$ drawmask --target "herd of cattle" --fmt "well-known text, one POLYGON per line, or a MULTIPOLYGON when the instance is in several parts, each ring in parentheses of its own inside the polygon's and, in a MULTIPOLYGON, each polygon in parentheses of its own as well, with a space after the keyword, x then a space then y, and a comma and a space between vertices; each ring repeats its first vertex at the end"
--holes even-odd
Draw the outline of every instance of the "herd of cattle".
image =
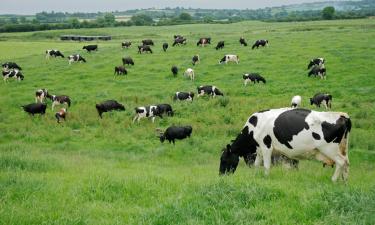
MULTIPOLYGON (((348 146, 349 133, 351 129, 351 122, 349 117, 346 113, 336 112, 319 112, 300 108, 303 97, 297 95, 292 98, 291 107, 285 108, 260 111, 250 116, 240 134, 223 150, 220 160, 219 174, 234 173, 237 167, 240 157, 244 157, 246 164, 258 166, 263 162, 267 175, 272 163, 276 163, 276 158, 288 162, 297 168, 299 159, 310 158, 315 158, 325 165, 336 165, 336 169, 332 178, 334 182, 340 177, 347 181, 349 171, 348 146)), ((69 108, 72 102, 68 95, 51 95, 47 89, 40 89, 35 92, 35 103, 28 104, 23 106, 24 111, 32 115, 37 114, 45 114, 47 107, 44 99, 49 99, 52 103, 52 111, 56 105, 66 104, 69 108)), ((143 118, 150 118, 153 123, 156 117, 163 118, 163 115, 174 116, 174 111, 169 103, 136 107, 133 123, 143 118)), ((176 139, 183 139, 192 135, 192 126, 170 126, 164 132, 160 132, 159 138, 162 143, 166 140, 174 144, 176 139)), ((21 67, 12 61, 2 64, 4 82, 12 77, 20 81, 24 79, 21 67)), ((309 61, 307 68, 311 69, 307 76, 315 75, 325 79, 326 71, 324 58, 316 58, 309 61)), ((101 119, 103 113, 115 110, 124 111, 126 107, 115 100, 108 100, 94 105, 101 119)), ((326 109, 331 108, 332 95, 324 93, 318 93, 310 99, 310 104, 319 107, 323 104, 326 109)), ((213 85, 197 86, 198 97, 203 95, 216 96, 224 96, 223 92, 213 85)), ((249 82, 266 84, 266 79, 258 73, 244 73, 243 78, 245 87, 249 82)), ((127 74, 125 66, 134 65, 134 60, 129 56, 122 58, 123 64, 115 67, 114 73, 118 75, 127 74)), ((193 101, 195 95, 194 92, 176 92, 172 98, 176 101, 193 101)), ((146 52, 153 53, 151 47, 155 43, 151 40, 143 40, 142 45, 138 46, 138 53, 141 54, 146 52)), ((228 54, 219 60, 219 64, 231 62, 239 63, 239 55, 228 54)), ((66 119, 67 108, 62 108, 54 114, 58 123, 66 119)), ((187 39, 180 35, 175 35, 172 46, 186 45, 187 39)), ((55 57, 65 57, 60 50, 46 50, 46 58, 55 57)), ((76 62, 87 62, 80 54, 68 56, 69 64, 76 62)), ((203 46, 211 44, 211 37, 206 37, 198 39, 197 46, 203 46)), ((268 40, 257 40, 252 47, 252 49, 268 45, 268 40)), ((194 80, 195 74, 192 68, 185 69, 184 75, 194 80)), ((98 45, 88 45, 83 47, 87 52, 98 51, 98 45)), ((192 57, 193 66, 200 62, 199 54, 192 57)), ((130 48, 133 43, 129 41, 121 43, 122 48, 130 48)), ((172 66, 171 71, 173 75, 177 76, 179 70, 177 66, 172 66)), ((219 41, 215 49, 224 49, 224 41, 219 41)), ((169 43, 162 43, 162 51, 167 51, 169 43)), ((241 36, 240 45, 247 46, 246 40, 241 36)))

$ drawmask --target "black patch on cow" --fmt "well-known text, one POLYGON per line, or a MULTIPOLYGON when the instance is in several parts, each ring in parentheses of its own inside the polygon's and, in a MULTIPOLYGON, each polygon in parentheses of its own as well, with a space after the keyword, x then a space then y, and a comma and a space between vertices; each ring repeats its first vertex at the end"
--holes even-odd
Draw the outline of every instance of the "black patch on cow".
POLYGON ((258 119, 256 116, 251 116, 249 119, 249 123, 253 125, 255 127, 256 127, 258 119))
POLYGON ((268 147, 266 148, 270 148, 271 146, 272 140, 270 136, 268 135, 266 135, 263 140, 264 144, 268 147))
POLYGON ((325 141, 329 143, 332 142, 336 143, 340 143, 344 135, 346 136, 348 132, 350 132, 351 127, 351 123, 350 119, 343 116, 342 116, 335 122, 337 123, 333 124, 327 122, 323 122, 322 125, 322 129, 325 141))
POLYGON ((233 153, 237 154, 242 157, 246 156, 251 155, 255 158, 256 149, 260 146, 259 145, 256 141, 253 136, 254 132, 252 130, 249 134, 249 127, 245 126, 241 132, 236 138, 233 142, 231 146, 231 149, 233 153))
POLYGON ((307 116, 311 113, 311 111, 306 109, 292 109, 294 110, 289 110, 282 113, 277 117, 275 121, 273 130, 274 134, 278 141, 286 146, 292 150, 292 146, 288 143, 293 140, 293 136, 298 134, 299 133, 304 129, 309 129, 309 125, 307 124, 305 120, 307 116))
POLYGON ((320 135, 314 132, 313 131, 312 135, 314 139, 319 140, 321 139, 320 135))

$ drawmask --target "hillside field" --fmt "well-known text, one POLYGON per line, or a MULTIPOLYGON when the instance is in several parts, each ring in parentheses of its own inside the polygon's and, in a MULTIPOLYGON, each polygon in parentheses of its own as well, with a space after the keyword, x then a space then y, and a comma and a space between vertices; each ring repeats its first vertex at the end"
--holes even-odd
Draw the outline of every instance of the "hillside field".
POLYGON ((245 22, 222 25, 191 25, 156 27, 129 27, 0 34, 0 62, 15 61, 22 67, 25 78, 21 83, 11 80, 7 83, 0 81, 0 224, 8 225, 19 224, 67 224, 244 224, 375 224, 375 45, 375 19, 284 23, 245 22), (264 177, 263 169, 248 168, 242 159, 235 175, 219 177, 219 158, 223 147, 239 133, 250 115, 262 109, 288 107, 293 95, 302 95, 304 108, 323 110, 309 104, 309 98, 319 92, 327 92, 333 95, 332 111, 346 112, 351 116, 353 127, 350 138, 350 175, 348 184, 330 182, 334 169, 325 167, 318 161, 301 161, 299 170, 289 170, 281 166, 272 167, 270 176, 264 177), (57 125, 49 100, 46 115, 30 117, 19 106, 34 102, 35 91, 46 87, 51 94, 71 96, 72 102, 66 122, 57 125), (148 118, 133 124, 134 107, 169 102, 176 111, 174 117, 156 118, 154 125, 148 118), (193 102, 173 102, 172 97, 176 91, 196 91, 197 85, 215 85, 224 92, 225 97, 209 98, 195 98, 193 102), (171 144, 159 142, 155 128, 164 129, 173 124, 193 126, 192 138, 171 144), (58 37, 63 34, 112 35, 114 40, 107 42, 93 42, 99 44, 99 51, 88 54, 82 48, 86 43, 60 41, 58 37), (307 63, 313 57, 326 58, 327 80, 307 76, 307 63), (80 52, 88 62, 69 65, 67 59, 45 59, 45 49, 59 49, 66 55, 80 52), (95 104, 108 99, 115 99, 126 106, 126 111, 105 113, 102 120, 97 115, 95 104), (135 67, 128 67, 128 76, 113 76, 114 66, 120 65, 122 56, 131 56, 135 62, 135 67), (260 72, 268 83, 243 86, 242 74, 246 72, 260 72), (200 54, 201 63, 194 67, 197 79, 193 82, 182 76, 182 71, 191 66, 191 57, 200 54), (137 47, 141 39, 154 39, 153 54, 137 54, 137 47), (218 65, 220 58, 230 53, 240 55, 240 64, 218 65), (187 46, 171 47, 174 33, 184 35, 188 40, 187 46), (251 50, 252 43, 258 39, 269 39, 270 47, 251 50), (198 37, 212 36, 212 44, 204 48, 196 46, 198 37), (174 78, 169 70, 173 64, 180 68, 179 76, 174 78), (120 43, 126 40, 134 41, 130 49, 121 49, 120 43), (249 47, 241 47, 238 40, 242 36, 246 37, 249 47), (224 50, 215 50, 216 43, 225 40, 224 50), (166 53, 162 51, 162 42, 168 42, 170 46, 166 53))

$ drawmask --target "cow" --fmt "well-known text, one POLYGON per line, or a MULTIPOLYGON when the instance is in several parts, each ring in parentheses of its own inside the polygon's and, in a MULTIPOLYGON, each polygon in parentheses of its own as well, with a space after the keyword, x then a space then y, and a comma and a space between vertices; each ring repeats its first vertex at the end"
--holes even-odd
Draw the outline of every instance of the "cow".
POLYGON ((146 39, 148 40, 142 40, 142 44, 145 45, 149 45, 154 46, 154 42, 150 39, 146 39))
POLYGON ((160 142, 162 143, 166 140, 168 140, 170 144, 171 142, 174 144, 175 144, 175 139, 180 140, 184 139, 188 137, 190 138, 192 131, 192 127, 190 126, 171 126, 167 128, 165 132, 161 132, 159 136, 160 142))
POLYGON ((224 41, 220 41, 216 44, 218 45, 214 48, 217 50, 225 48, 224 47, 224 41))
POLYGON ((122 48, 127 48, 131 47, 132 42, 122 42, 121 45, 122 48))
POLYGON ((302 98, 301 96, 297 95, 293 97, 291 101, 291 106, 292 108, 296 108, 301 106, 302 98))
POLYGON ((20 71, 23 69, 16 63, 14 62, 7 62, 3 64, 2 65, 3 71, 15 70, 16 69, 20 71))
POLYGON ((141 46, 138 46, 138 53, 140 54, 144 52, 146 52, 149 53, 147 52, 153 53, 150 47, 151 46, 145 45, 141 46))
POLYGON ((173 100, 186 101, 190 101, 192 102, 194 97, 194 93, 192 92, 176 92, 173 98, 173 100))
POLYGON ((201 45, 202 46, 204 47, 206 44, 211 44, 211 38, 209 37, 205 38, 200 38, 198 42, 197 41, 197 46, 201 45))
POLYGON ((72 62, 86 62, 86 61, 81 55, 77 54, 75 55, 71 55, 68 57, 69 63, 70 66, 72 62))
POLYGON ((46 89, 40 89, 36 91, 35 96, 35 102, 38 103, 38 102, 43 103, 45 98, 46 98, 48 94, 48 90, 46 89))
POLYGON ((46 96, 48 98, 52 101, 52 111, 56 105, 64 104, 68 105, 69 108, 71 104, 71 100, 69 96, 63 95, 58 96, 54 95, 50 95, 48 92, 46 96))
POLYGON ((82 50, 83 49, 84 49, 88 50, 86 51, 90 53, 92 51, 97 51, 98 49, 98 45, 86 45, 88 46, 83 46, 82 50))
POLYGON ((133 123, 134 123, 136 119, 138 123, 139 122, 141 118, 151 118, 153 123, 154 123, 156 115, 157 116, 160 116, 158 117, 163 118, 161 113, 159 112, 159 108, 155 105, 149 105, 151 106, 146 106, 136 107, 135 110, 136 114, 134 118, 133 119, 133 123))
POLYGON ((100 118, 102 118, 102 114, 105 112, 109 112, 114 110, 121 111, 125 111, 125 106, 119 103, 115 100, 106 100, 106 101, 96 104, 96 108, 100 118))
POLYGON ((254 47, 259 48, 259 46, 264 46, 262 47, 267 46, 268 46, 268 42, 269 44, 268 40, 257 40, 252 47, 252 49, 256 48, 254 47))
POLYGON ((205 85, 207 86, 199 86, 197 89, 198 93, 198 97, 201 96, 206 95, 204 94, 208 95, 212 95, 210 96, 215 97, 217 95, 224 96, 224 94, 215 86, 209 85, 205 85))
POLYGON ((322 79, 326 79, 326 68, 323 67, 325 66, 319 66, 315 65, 315 67, 314 65, 310 71, 309 70, 308 77, 310 77, 312 75, 316 77, 317 76, 318 76, 322 79))
POLYGON ((185 38, 181 35, 174 35, 174 37, 173 35, 174 39, 183 38, 185 38))
POLYGON ((194 67, 197 63, 201 62, 200 61, 200 59, 199 55, 194 55, 192 58, 192 63, 194 67))
POLYGON ((158 104, 157 107, 159 111, 160 114, 166 114, 167 116, 171 116, 171 118, 174 114, 174 112, 170 104, 158 104))
POLYGON ((247 83, 251 81, 252 82, 255 84, 255 83, 259 83, 260 81, 264 83, 265 85, 266 81, 264 77, 263 77, 258 73, 248 73, 243 75, 244 85, 247 86, 247 83))
POLYGON ((46 110, 47 105, 44 103, 33 103, 26 105, 22 106, 23 110, 29 114, 34 116, 34 114, 39 114, 44 115, 46 110))
POLYGON ((178 67, 176 66, 172 66, 171 69, 171 71, 174 77, 176 77, 178 73, 178 67))
POLYGON ((162 47, 164 52, 166 52, 166 50, 167 50, 169 45, 167 44, 169 43, 163 43, 162 47))
POLYGON ((310 103, 311 105, 315 104, 318 108, 322 104, 324 105, 326 109, 331 108, 332 99, 332 95, 328 94, 318 93, 311 98, 310 99, 310 103))
POLYGON ((187 41, 187 39, 182 37, 179 37, 174 39, 174 43, 172 45, 173 47, 177 45, 179 45, 177 46, 184 44, 182 45, 186 45, 187 41))
POLYGON ((315 65, 320 67, 323 66, 324 66, 325 60, 324 58, 313 58, 315 59, 311 59, 307 67, 307 69, 309 69, 313 66, 315 65))
POLYGON ((66 108, 62 108, 56 113, 55 114, 55 118, 57 119, 57 123, 60 123, 60 119, 64 119, 64 121, 66 120, 67 110, 66 108))
POLYGON ((186 71, 184 72, 184 76, 186 76, 190 78, 192 82, 193 80, 194 82, 195 76, 195 74, 193 69, 191 68, 190 68, 186 69, 186 71))
POLYGON ((238 165, 239 157, 250 158, 255 158, 254 166, 259 167, 263 161, 266 175, 268 175, 271 167, 271 157, 273 153, 281 154, 293 159, 304 159, 315 158, 324 163, 334 161, 336 168, 331 181, 336 181, 341 176, 346 181, 348 177, 349 168, 348 147, 348 140, 351 127, 351 121, 348 114, 340 112, 321 112, 298 108, 282 108, 262 111, 252 114, 245 124, 241 132, 234 141, 223 149, 220 160, 219 175, 234 173, 238 165))
POLYGON ((24 80, 24 75, 17 69, 10 69, 12 70, 2 71, 2 73, 4 82, 7 82, 9 78, 13 78, 17 80, 18 81, 24 80))
POLYGON ((244 45, 246 47, 248 45, 245 39, 243 38, 245 37, 241 37, 239 41, 241 46, 244 45))
POLYGON ((46 59, 49 59, 51 56, 55 58, 58 57, 64 58, 64 55, 58 50, 46 50, 46 59))
POLYGON ((233 61, 231 62, 236 62, 238 65, 239 61, 239 56, 231 54, 228 54, 224 56, 219 62, 219 64, 224 64, 222 63, 228 64, 226 63, 233 61))
POLYGON ((122 58, 123 65, 133 65, 134 67, 134 62, 132 58, 130 57, 126 57, 122 58))
POLYGON ((125 67, 121 65, 120 66, 116 66, 114 69, 114 74, 121 75, 127 75, 127 71, 125 67))

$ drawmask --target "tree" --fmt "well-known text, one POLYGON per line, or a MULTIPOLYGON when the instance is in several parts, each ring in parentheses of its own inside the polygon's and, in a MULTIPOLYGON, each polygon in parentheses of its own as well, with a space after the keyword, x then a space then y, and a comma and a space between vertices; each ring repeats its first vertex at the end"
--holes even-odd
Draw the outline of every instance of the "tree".
POLYGON ((130 21, 135 25, 138 26, 152 25, 153 23, 153 19, 151 17, 144 14, 138 14, 140 15, 136 15, 132 16, 130 21))
POLYGON ((106 13, 104 16, 105 23, 109 25, 113 25, 115 22, 115 16, 111 13, 106 13))
POLYGON ((323 19, 329 20, 333 19, 335 11, 335 8, 331 6, 327 6, 329 7, 325 7, 322 11, 322 15, 323 19))
POLYGON ((188 21, 192 20, 192 16, 188 13, 184 12, 185 13, 181 13, 179 16, 180 21, 181 20, 188 21))

